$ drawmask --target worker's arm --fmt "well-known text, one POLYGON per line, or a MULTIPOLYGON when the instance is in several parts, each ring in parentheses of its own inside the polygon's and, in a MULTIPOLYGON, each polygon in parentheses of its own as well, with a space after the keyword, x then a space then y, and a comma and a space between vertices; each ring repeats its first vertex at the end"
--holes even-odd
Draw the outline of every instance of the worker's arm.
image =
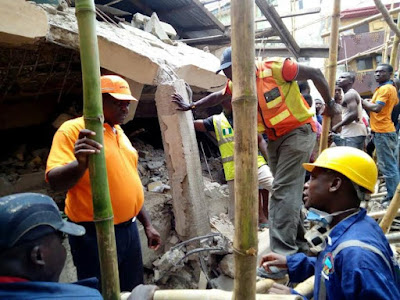
POLYGON ((267 152, 267 144, 265 140, 261 134, 258 134, 258 147, 262 155, 266 161, 268 161, 267 158, 268 157, 267 152))
POLYGON ((320 69, 298 64, 298 73, 295 79, 299 81, 300 80, 306 80, 311 79, 320 94, 324 100, 326 105, 326 113, 330 116, 333 114, 332 109, 332 99, 331 97, 328 83, 325 78, 320 69))
POLYGON ((354 121, 356 121, 358 117, 358 105, 357 100, 355 95, 351 95, 347 98, 346 95, 344 100, 347 105, 349 112, 344 119, 343 119, 338 123, 332 127, 332 131, 335 132, 340 128, 345 125, 347 125, 354 121))
POLYGON ((144 205, 143 204, 142 208, 137 216, 138 219, 142 224, 144 228, 148 241, 148 247, 157 251, 161 244, 161 240, 160 235, 156 229, 152 225, 150 217, 146 210, 144 205))
POLYGON ((365 110, 371 112, 379 113, 382 109, 384 105, 380 103, 373 103, 365 99, 362 100, 362 105, 365 110))
POLYGON ((206 132, 208 131, 205 126, 204 124, 204 120, 196 120, 193 122, 195 130, 201 132, 206 132))
POLYGON ((171 101, 178 105, 177 110, 185 111, 192 110, 197 108, 201 108, 199 109, 215 106, 221 103, 225 100, 230 98, 231 96, 227 94, 224 93, 224 90, 212 93, 205 97, 195 102, 190 104, 185 102, 182 97, 182 96, 176 93, 172 95, 173 100, 171 101))
POLYGON ((96 133, 87 129, 84 129, 79 132, 79 135, 74 147, 74 154, 77 159, 65 165, 53 168, 47 174, 47 178, 50 185, 53 190, 60 191, 67 190, 73 187, 79 180, 83 175, 88 167, 89 156, 96 153, 101 153, 102 145, 89 138, 96 133))

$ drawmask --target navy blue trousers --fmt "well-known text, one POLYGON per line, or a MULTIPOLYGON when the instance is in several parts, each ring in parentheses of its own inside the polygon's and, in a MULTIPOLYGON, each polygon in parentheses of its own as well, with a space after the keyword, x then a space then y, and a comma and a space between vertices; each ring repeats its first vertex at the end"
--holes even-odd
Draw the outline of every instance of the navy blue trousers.
MULTIPOLYGON (((143 283, 143 266, 141 248, 139 235, 136 222, 129 221, 115 226, 115 231, 117 251, 120 285, 121 291, 130 291, 138 285, 143 283)), ((92 277, 97 277, 101 283, 100 267, 95 226, 93 222, 85 222, 77 224, 84 226, 86 230, 86 234, 82 236, 68 236, 74 263, 77 269, 78 280, 81 280, 92 277)))

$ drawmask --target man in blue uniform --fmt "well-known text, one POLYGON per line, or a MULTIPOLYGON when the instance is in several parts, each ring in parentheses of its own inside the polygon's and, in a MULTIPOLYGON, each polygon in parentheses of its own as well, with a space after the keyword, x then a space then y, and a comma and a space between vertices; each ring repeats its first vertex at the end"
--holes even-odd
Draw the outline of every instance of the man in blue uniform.
MULTIPOLYGON (((0 198, 0 299, 14 300, 25 299, 35 300, 68 299, 102 300, 103 298, 97 289, 98 282, 96 278, 82 280, 74 284, 57 282, 64 265, 66 257, 66 251, 62 244, 63 235, 68 234, 78 236, 85 234, 85 230, 82 226, 63 220, 55 203, 49 196, 33 193, 22 193, 6 196, 0 198)), ((155 286, 148 286, 139 285, 132 292, 127 300, 148 300, 153 299, 155 286)))
MULTIPOLYGON (((382 231, 374 220, 367 216, 365 209, 358 207, 365 192, 373 192, 377 177, 377 168, 373 160, 363 151, 350 147, 336 147, 325 149, 313 164, 303 164, 304 168, 311 173, 311 181, 305 185, 304 197, 305 207, 310 210, 307 218, 319 224, 313 227, 306 236, 314 251, 318 253, 317 257, 309 257, 302 253, 286 256, 270 253, 263 257, 260 265, 268 272, 273 272, 277 268, 286 269, 292 282, 301 282, 315 274, 314 299, 400 299, 400 274, 399 267, 393 256, 392 251, 382 231)), ((274 293, 295 293, 288 288, 281 285, 275 284, 269 292, 274 293)))

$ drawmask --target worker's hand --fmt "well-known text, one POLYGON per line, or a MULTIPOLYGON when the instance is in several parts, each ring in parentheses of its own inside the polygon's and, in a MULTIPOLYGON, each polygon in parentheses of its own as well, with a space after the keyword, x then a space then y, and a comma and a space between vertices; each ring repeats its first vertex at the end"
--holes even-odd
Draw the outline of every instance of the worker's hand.
POLYGON ((286 295, 290 295, 291 293, 291 289, 288 287, 284 285, 276 283, 273 283, 273 284, 269 290, 268 289, 268 294, 286 295))
POLYGON ((130 295, 127 300, 153 300, 154 294, 158 287, 154 285, 146 285, 140 284, 133 289, 130 295))
POLYGON ((149 226, 145 227, 145 233, 147 237, 148 241, 148 247, 151 249, 156 250, 154 251, 158 250, 161 244, 161 239, 160 235, 156 229, 151 225, 147 225, 149 226))
POLYGON ((261 261, 259 266, 264 268, 266 271, 272 273, 273 271, 269 268, 272 266, 283 269, 287 269, 287 260, 285 256, 274 253, 270 253, 262 257, 261 261))
POLYGON ((97 142, 91 139, 90 138, 90 137, 95 136, 95 132, 91 131, 87 129, 82 129, 79 133, 78 140, 75 142, 74 153, 79 165, 84 168, 87 168, 89 159, 88 160, 89 155, 95 154, 96 153, 100 153, 101 150, 103 146, 97 142))
POLYGON ((182 111, 187 111, 191 109, 191 105, 185 102, 180 94, 176 93, 175 92, 172 96, 173 100, 171 101, 175 103, 179 106, 175 109, 182 111))

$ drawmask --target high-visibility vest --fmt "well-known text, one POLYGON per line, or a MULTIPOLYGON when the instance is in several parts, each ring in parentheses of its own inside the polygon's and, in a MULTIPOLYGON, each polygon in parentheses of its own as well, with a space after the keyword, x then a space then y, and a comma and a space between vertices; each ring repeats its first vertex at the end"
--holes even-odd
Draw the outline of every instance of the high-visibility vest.
POLYGON ((294 129, 308 123, 312 126, 313 131, 317 131, 312 117, 314 114, 300 92, 296 81, 288 82, 284 80, 282 73, 282 68, 285 58, 271 58, 265 60, 256 62, 256 81, 258 101, 258 124, 264 127, 269 140, 273 140, 288 133, 294 129))
MULTIPOLYGON (((221 155, 224 171, 226 181, 233 180, 235 175, 234 168, 234 132, 232 127, 226 117, 224 113, 213 116, 213 121, 216 137, 221 155)), ((259 154, 257 160, 258 168, 266 164, 264 157, 259 154)))

